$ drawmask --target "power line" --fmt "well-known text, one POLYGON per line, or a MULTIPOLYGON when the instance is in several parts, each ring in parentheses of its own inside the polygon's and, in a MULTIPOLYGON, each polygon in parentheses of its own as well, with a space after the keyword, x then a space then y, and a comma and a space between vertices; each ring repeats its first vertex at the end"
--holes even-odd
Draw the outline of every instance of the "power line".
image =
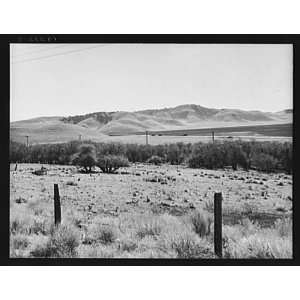
POLYGON ((66 55, 72 53, 84 51, 95 48, 96 48, 102 47, 109 46, 112 44, 106 45, 99 45, 82 49, 78 49, 65 52, 63 52, 55 54, 39 57, 35 58, 27 59, 19 61, 13 62, 13 64, 16 64, 25 62, 34 61, 42 60, 44 59, 53 57, 62 55, 66 55))

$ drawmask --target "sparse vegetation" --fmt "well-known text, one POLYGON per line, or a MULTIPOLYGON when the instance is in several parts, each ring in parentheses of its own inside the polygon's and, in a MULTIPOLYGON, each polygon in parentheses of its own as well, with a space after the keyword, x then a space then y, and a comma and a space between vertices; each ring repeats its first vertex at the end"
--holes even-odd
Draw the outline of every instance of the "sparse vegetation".
MULTIPOLYGON (((224 170, 191 169, 183 166, 144 164, 133 164, 123 173, 101 175, 77 173, 75 166, 67 166, 45 165, 48 171, 47 176, 31 176, 31 171, 42 165, 24 164, 20 163, 17 172, 11 172, 10 239, 10 257, 42 257, 137 258, 182 258, 189 259, 214 258, 213 231, 213 220, 206 219, 213 211, 213 193, 221 184, 224 191, 223 214, 223 253, 226 258, 292 258, 292 220, 289 216, 292 208, 292 179, 291 175, 280 173, 262 173, 256 170, 245 171, 238 169, 234 172, 228 169, 224 170), (54 227, 53 204, 53 179, 59 183, 62 207, 62 225, 54 227), (262 214, 265 210, 273 213, 274 217, 269 220, 262 214), (272 190, 272 197, 267 196, 272 190)), ((121 147, 116 146, 113 151, 119 152, 121 147)))

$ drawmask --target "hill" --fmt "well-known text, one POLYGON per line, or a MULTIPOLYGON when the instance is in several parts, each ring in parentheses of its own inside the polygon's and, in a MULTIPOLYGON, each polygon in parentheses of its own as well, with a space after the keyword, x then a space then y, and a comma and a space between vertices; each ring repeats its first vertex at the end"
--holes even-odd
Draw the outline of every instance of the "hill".
POLYGON ((126 135, 146 131, 163 131, 178 130, 201 129, 201 128, 260 125, 292 123, 292 110, 290 109, 274 113, 257 111, 247 111, 235 109, 220 109, 208 108, 198 105, 191 104, 187 105, 182 105, 172 108, 142 110, 133 112, 98 112, 82 115, 63 117, 42 117, 26 120, 14 122, 10 123, 10 135, 12 140, 21 141, 25 141, 25 135, 29 135, 32 143, 47 142, 61 142, 74 139, 78 139, 80 134, 85 139, 91 139, 99 141, 103 140, 107 135, 126 135))

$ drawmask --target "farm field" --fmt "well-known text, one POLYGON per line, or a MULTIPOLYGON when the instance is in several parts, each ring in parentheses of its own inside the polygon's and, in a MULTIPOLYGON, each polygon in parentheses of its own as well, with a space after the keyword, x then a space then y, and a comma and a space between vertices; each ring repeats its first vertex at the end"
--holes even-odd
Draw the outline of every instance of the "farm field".
POLYGON ((117 174, 96 173, 86 174, 79 173, 77 167, 58 165, 43 165, 48 171, 46 175, 38 176, 31 173, 41 168, 40 164, 25 164, 19 164, 16 172, 15 164, 11 164, 10 181, 10 257, 37 257, 156 258, 214 258, 213 239, 213 229, 205 236, 200 235, 194 220, 197 211, 209 216, 213 213, 213 198, 215 192, 223 192, 223 258, 292 258, 292 176, 281 173, 268 174, 255 171, 245 171, 193 169, 184 166, 164 165, 158 166, 147 164, 132 164, 127 168, 119 169, 117 174), (54 229, 53 204, 53 186, 58 183, 62 207, 62 224, 59 229, 54 229))
MULTIPOLYGON (((148 136, 148 143, 151 145, 160 145, 170 143, 176 143, 180 142, 187 143, 208 142, 212 142, 212 136, 207 136, 209 135, 204 136, 190 135, 186 136, 180 135, 170 135, 152 136, 150 133, 148 136)), ((215 135, 215 140, 220 141, 231 140, 229 141, 238 140, 249 141, 253 140, 260 141, 269 141, 288 142, 292 142, 292 137, 280 136, 272 136, 254 135, 256 136, 250 135, 242 135, 236 136, 232 133, 232 138, 228 139, 228 135, 225 136, 215 135)), ((109 136, 105 138, 105 142, 113 142, 130 143, 145 144, 145 139, 146 141, 145 135, 128 135, 124 136, 109 136)))
MULTIPOLYGON (((200 136, 211 135, 212 131, 221 135, 229 134, 234 135, 256 136, 257 135, 268 136, 272 137, 273 136, 292 137, 292 127, 293 127, 292 123, 285 123, 283 124, 263 124, 235 126, 209 127, 208 128, 188 129, 172 130, 154 131, 150 131, 151 134, 156 134, 177 136, 186 134, 187 135, 196 135, 200 136)), ((143 132, 138 134, 144 134, 143 132)))
MULTIPOLYGON (((260 124, 245 126, 229 126, 192 129, 188 129, 156 131, 149 131, 149 143, 153 145, 181 142, 187 143, 206 142, 211 141, 212 130, 214 131, 216 140, 227 140, 229 135, 232 140, 240 139, 246 141, 250 140, 267 141, 292 141, 292 123, 286 124, 260 124)), ((84 140, 92 140, 96 142, 116 142, 145 144, 145 131, 133 133, 115 133, 110 135, 101 133, 100 130, 83 128, 79 126, 72 130, 69 128, 71 125, 64 124, 60 126, 54 125, 44 131, 42 125, 28 128, 20 126, 12 125, 10 132, 12 140, 22 143, 26 143, 26 134, 29 138, 30 144, 57 143, 67 142, 73 140, 78 140, 79 133, 84 140)))

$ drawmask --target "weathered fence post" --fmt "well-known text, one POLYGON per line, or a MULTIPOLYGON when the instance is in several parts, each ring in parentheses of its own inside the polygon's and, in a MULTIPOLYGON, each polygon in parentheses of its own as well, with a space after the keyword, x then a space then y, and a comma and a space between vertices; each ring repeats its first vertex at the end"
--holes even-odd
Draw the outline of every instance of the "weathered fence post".
POLYGON ((222 193, 219 192, 214 194, 214 246, 215 254, 220 258, 222 258, 222 193))
POLYGON ((61 223, 61 211, 60 200, 59 193, 58 184, 54 184, 54 211, 55 225, 57 225, 61 223))
POLYGON ((17 166, 18 166, 16 162, 15 171, 17 171, 17 166))
POLYGON ((212 141, 214 144, 214 131, 212 131, 212 141))

